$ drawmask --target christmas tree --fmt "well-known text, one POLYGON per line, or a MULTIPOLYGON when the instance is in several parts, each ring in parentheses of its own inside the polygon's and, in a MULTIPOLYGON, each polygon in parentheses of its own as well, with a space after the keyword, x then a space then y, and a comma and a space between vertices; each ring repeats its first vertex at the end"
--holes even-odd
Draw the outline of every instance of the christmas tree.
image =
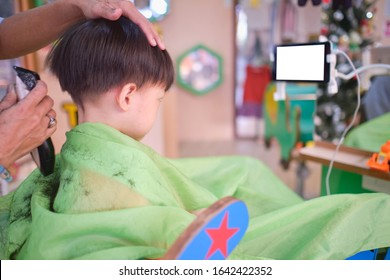
MULTIPOLYGON (((345 52, 350 57, 356 68, 360 67, 362 63, 361 58, 362 51, 373 43, 373 19, 375 15, 375 4, 376 0, 337 0, 329 1, 323 1, 321 35, 326 36, 328 40, 332 42, 333 46, 345 52)), ((345 128, 350 123, 357 104, 357 82, 355 78, 347 81, 338 79, 338 93, 334 95, 329 94, 325 85, 320 87, 320 92, 317 103, 316 129, 316 133, 322 140, 333 141, 339 139, 345 128)), ((338 56, 336 68, 340 72, 349 73, 353 70, 345 58, 338 56)))

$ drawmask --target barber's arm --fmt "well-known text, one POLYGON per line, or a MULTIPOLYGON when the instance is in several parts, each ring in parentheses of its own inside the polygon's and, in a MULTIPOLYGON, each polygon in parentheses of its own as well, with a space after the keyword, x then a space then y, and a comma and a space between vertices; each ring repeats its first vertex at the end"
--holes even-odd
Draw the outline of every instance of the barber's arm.
POLYGON ((130 1, 124 0, 57 0, 48 4, 16 14, 10 17, 4 19, 0 26, 0 59, 4 59, 16 57, 35 51, 47 45, 59 37, 68 27, 85 18, 92 18, 103 17, 112 20, 118 19, 122 14, 137 23, 145 33, 151 45, 157 45, 163 49, 165 48, 156 31, 151 24, 136 8, 130 1))

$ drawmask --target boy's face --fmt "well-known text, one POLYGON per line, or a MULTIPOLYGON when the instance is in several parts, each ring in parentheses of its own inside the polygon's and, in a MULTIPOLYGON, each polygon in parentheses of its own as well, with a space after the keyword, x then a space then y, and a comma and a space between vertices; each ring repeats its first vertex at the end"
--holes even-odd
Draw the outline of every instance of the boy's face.
POLYGON ((164 87, 156 85, 151 86, 146 86, 136 91, 131 99, 132 104, 131 105, 132 111, 131 109, 130 115, 131 125, 129 125, 128 130, 123 132, 129 136, 137 140, 141 140, 152 128, 157 116, 160 105, 166 93, 164 87))

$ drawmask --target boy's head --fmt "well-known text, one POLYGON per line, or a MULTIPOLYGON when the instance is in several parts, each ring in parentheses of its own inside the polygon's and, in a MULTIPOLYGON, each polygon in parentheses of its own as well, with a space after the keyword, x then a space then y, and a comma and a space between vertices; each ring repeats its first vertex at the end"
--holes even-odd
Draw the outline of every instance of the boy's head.
MULTIPOLYGON (((105 107, 107 100, 116 99, 118 104, 122 109, 127 110, 126 106, 135 105, 138 101, 131 101, 138 97, 132 97, 131 93, 138 92, 146 94, 145 90, 152 87, 161 89, 163 93, 169 89, 174 79, 174 70, 172 61, 167 51, 151 46, 142 30, 135 23, 124 17, 122 17, 116 21, 112 21, 104 19, 95 19, 82 22, 69 29, 60 39, 53 48, 48 57, 47 63, 53 73, 58 77, 62 90, 67 91, 80 109, 84 110, 87 104, 95 104, 109 92, 116 92, 115 98, 108 99, 100 103, 99 107, 105 107), (120 96, 116 96, 122 91, 127 91, 120 96)), ((103 108, 97 108, 102 110, 102 114, 106 113, 103 108)))

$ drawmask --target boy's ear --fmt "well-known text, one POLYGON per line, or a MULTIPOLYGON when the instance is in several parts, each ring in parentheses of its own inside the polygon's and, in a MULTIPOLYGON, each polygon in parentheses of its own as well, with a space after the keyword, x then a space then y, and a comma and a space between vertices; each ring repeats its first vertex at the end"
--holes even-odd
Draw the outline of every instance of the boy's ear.
POLYGON ((137 90, 137 88, 136 84, 132 83, 127 83, 129 84, 125 84, 119 91, 116 96, 117 103, 122 110, 127 111, 130 109, 131 102, 131 98, 137 90))

